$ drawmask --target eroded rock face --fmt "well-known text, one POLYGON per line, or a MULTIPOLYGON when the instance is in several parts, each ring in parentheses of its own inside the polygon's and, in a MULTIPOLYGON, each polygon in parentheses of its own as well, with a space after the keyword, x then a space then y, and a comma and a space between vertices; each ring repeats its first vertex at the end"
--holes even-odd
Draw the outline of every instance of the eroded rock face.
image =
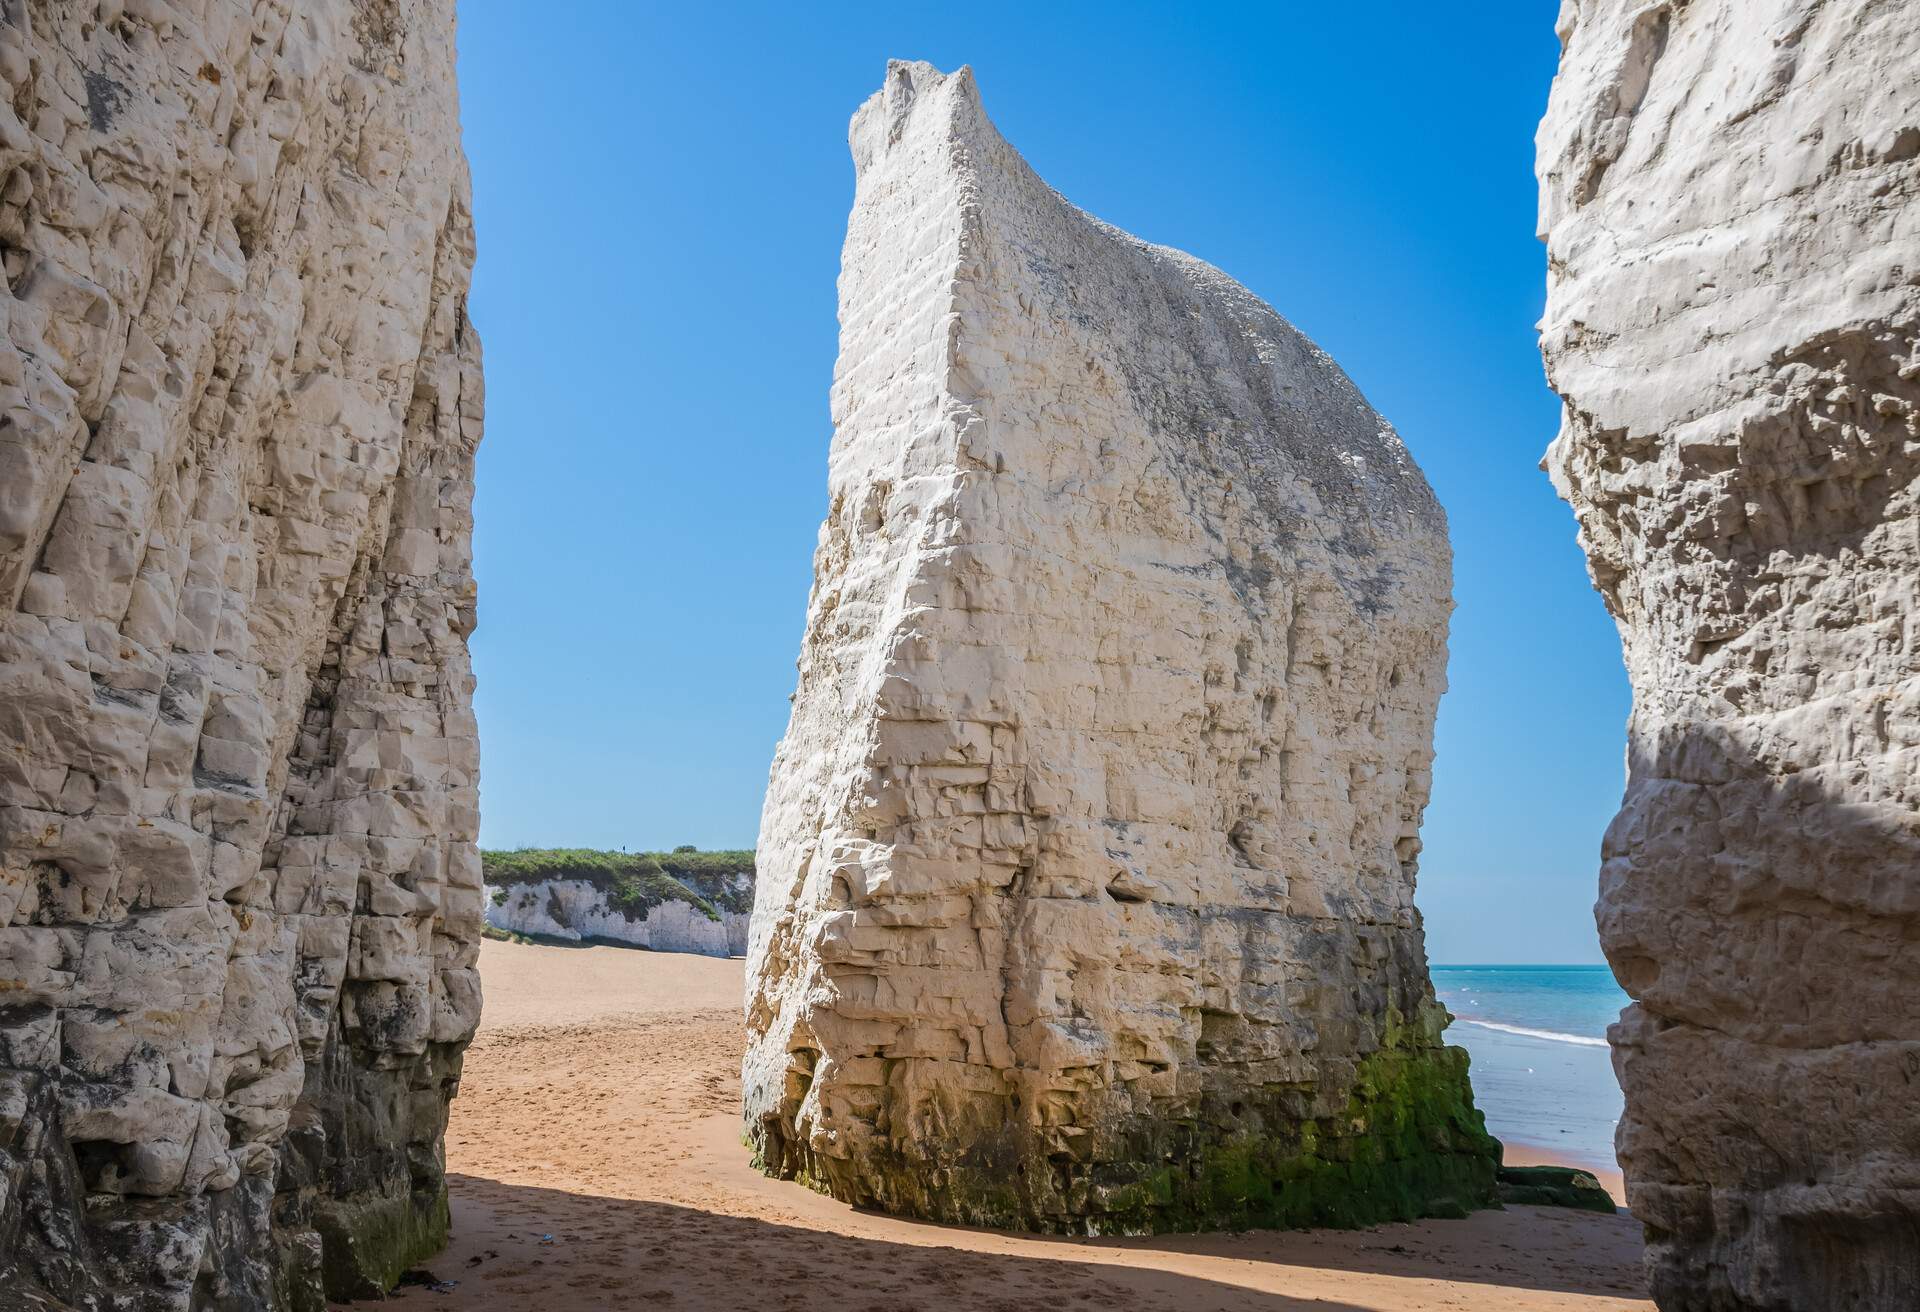
POLYGON ((1655 1297, 1670 1309, 1909 1308, 1920 1283, 1920 646, 1920 518, 1920 29, 1912 6, 1861 0, 1569 0, 1560 13, 1564 58, 1539 140, 1543 222, 1552 270, 1542 349, 1567 415, 1546 464, 1577 515, 1595 583, 1618 623, 1635 694, 1624 805, 1605 842, 1598 920, 1604 948, 1633 1003, 1611 1035, 1627 1104, 1618 1139, 1632 1209, 1647 1227, 1655 1297))
POLYGON ((469 547, 472 471, 482 409, 478 344, 463 314, 473 243, 455 109, 452 0, 0 2, 0 655, 0 1282, 10 1302, 129 1309, 318 1307, 322 1290, 369 1293, 445 1233, 441 1131, 480 1000, 474 966, 482 909, 467 638, 474 619, 469 547))
POLYGON ((1490 1196, 1496 1151, 1471 1104, 1463 1052, 1444 1046, 1412 896, 1436 705, 1443 687, 1450 565, 1443 513, 1397 437, 1328 358, 1259 300, 1206 264, 1104 226, 1062 201, 994 131, 969 75, 897 62, 850 129, 858 182, 843 263, 830 487, 792 721, 771 770, 749 956, 746 1123, 762 1165, 849 1200, 931 1217, 1062 1230, 1155 1230, 1247 1221, 1348 1223, 1470 1208, 1490 1196))

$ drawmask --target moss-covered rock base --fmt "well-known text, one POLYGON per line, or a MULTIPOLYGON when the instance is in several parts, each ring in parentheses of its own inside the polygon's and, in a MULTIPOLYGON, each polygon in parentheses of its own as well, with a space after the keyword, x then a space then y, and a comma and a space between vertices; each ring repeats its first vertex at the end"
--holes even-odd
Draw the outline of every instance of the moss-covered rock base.
POLYGON ((326 1297, 335 1300, 384 1297, 408 1268, 445 1248, 450 1231, 450 1212, 443 1184, 436 1193, 326 1200, 315 1205, 313 1219, 323 1244, 322 1272, 326 1297))
POLYGON ((776 1118, 749 1127, 748 1140, 760 1168, 851 1203, 931 1220, 1055 1233, 1132 1234, 1268 1227, 1357 1227, 1429 1217, 1458 1217, 1494 1205, 1501 1149, 1473 1105, 1465 1051, 1448 1046, 1383 1049, 1353 1065, 1345 1101, 1326 1113, 1324 1089, 1290 1086, 1245 1091, 1232 1101, 1203 1096, 1190 1114, 1131 1118, 1101 1126, 1039 1125, 1018 1121, 1020 1098, 963 1097, 947 1100, 923 1122, 952 1126, 956 1117, 982 1121, 1000 1107, 1003 1122, 963 1153, 945 1155, 875 1136, 853 1138, 854 1151, 836 1156, 795 1138, 776 1118))
POLYGON ((1502 1167, 1497 1175, 1498 1197, 1503 1204, 1569 1207, 1610 1214, 1618 1210, 1611 1196, 1593 1174, 1571 1167, 1542 1165, 1526 1167, 1502 1167))

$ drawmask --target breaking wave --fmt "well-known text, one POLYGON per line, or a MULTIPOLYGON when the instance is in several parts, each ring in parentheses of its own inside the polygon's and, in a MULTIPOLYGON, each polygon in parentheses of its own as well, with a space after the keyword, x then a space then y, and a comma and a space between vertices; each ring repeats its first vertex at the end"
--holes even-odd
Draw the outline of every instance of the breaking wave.
POLYGON ((1545 1040, 1577 1045, 1606 1048, 1608 1044, 1605 1039, 1530 1028, 1474 1019, 1462 1016, 1456 1018, 1459 1022, 1506 1033, 1545 1040))

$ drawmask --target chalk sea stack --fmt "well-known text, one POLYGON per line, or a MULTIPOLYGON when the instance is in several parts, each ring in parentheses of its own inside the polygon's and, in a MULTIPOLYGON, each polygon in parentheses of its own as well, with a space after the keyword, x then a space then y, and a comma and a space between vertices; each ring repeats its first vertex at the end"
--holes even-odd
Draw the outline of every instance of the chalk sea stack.
POLYGON ((1248 1224, 1342 1224, 1459 1213, 1490 1201, 1498 1153, 1471 1101, 1464 1052, 1444 1045, 1413 895, 1450 607, 1450 556, 1443 512, 1399 439, 1328 357, 1263 303, 1206 263, 1135 239, 1074 209, 1042 181, 987 121, 971 73, 896 62, 850 127, 858 183, 842 267, 829 494, 790 725, 770 772, 749 951, 745 1124, 760 1165, 843 1199, 916 1216, 1055 1231, 1131 1232, 1248 1224))
POLYGON ((481 1000, 474 965, 483 913, 467 636, 474 623, 469 510, 482 404, 479 346, 463 308, 474 247, 455 103, 453 0, 0 3, 0 739, 0 1303, 115 1310, 317 1309, 327 1296, 374 1294, 442 1242, 447 1226, 441 1135, 481 1000))
POLYGON ((1545 464, 1576 513, 1593 580, 1617 622, 1634 694, 1625 800, 1605 839, 1597 916, 1603 948, 1632 1002, 1610 1034, 1627 1105, 1617 1140, 1631 1209, 1646 1226, 1653 1295, 1666 1312, 1911 1309, 1920 1286, 1920 575, 1920 18, 1913 5, 1862 0, 1569 0, 1561 9, 1562 62, 1539 138, 1541 221, 1551 268, 1541 347, 1566 417, 1545 464))

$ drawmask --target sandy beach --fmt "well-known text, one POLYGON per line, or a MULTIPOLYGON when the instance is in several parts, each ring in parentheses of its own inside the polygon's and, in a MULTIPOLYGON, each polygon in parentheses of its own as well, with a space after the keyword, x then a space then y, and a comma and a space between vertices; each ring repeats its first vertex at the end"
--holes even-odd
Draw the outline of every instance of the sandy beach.
POLYGON ((1342 1312, 1411 1312, 1416 1309, 1651 1310, 1641 1279, 1639 1228, 1627 1217, 1521 1207, 1361 1232, 1266 1232, 1112 1240, 1061 1240, 931 1225, 866 1213, 752 1171, 741 1148, 737 1114, 741 962, 609 948, 551 948, 487 941, 483 955, 486 1006, 447 1136, 455 1240, 426 1270, 445 1285, 396 1290, 399 1300, 460 1309, 568 1312, 665 1306, 687 1309, 769 1309, 822 1303, 863 1312, 939 1307, 1014 1309, 1068 1306, 1342 1312))

